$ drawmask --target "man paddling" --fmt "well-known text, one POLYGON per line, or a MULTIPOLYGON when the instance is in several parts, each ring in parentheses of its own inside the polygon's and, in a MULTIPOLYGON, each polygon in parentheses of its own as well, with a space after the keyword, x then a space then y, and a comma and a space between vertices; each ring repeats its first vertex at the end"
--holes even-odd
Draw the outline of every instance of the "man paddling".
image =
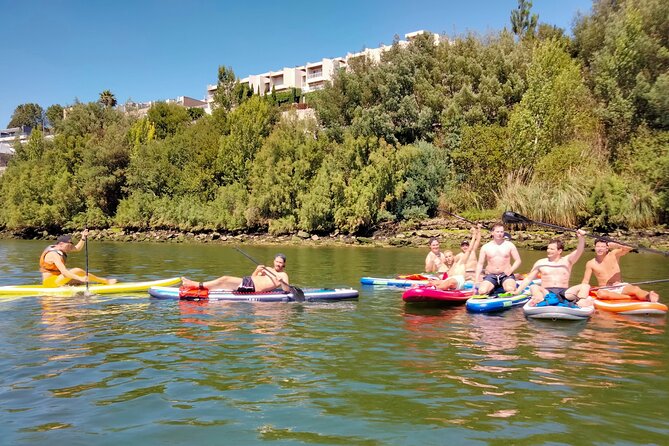
POLYGON ((595 257, 586 263, 585 271, 582 283, 589 284, 593 273, 600 287, 606 287, 606 289, 600 289, 596 291, 597 297, 601 299, 617 300, 626 299, 634 299, 655 302, 659 301, 659 295, 654 291, 646 291, 637 286, 631 285, 622 281, 621 271, 619 263, 619 258, 631 252, 632 248, 612 242, 607 242, 601 239, 597 239, 594 246, 595 250, 595 257))
POLYGON ((569 282, 573 266, 580 259, 585 247, 585 231, 577 229, 578 243, 576 250, 567 255, 563 256, 564 244, 560 239, 551 239, 546 249, 548 257, 536 261, 529 273, 513 294, 519 294, 541 273, 541 285, 534 284, 529 287, 532 297, 529 302, 529 306, 535 306, 546 298, 549 292, 556 296, 558 302, 569 301, 580 307, 586 307, 594 305, 589 296, 589 285, 581 284, 569 287, 569 282))
POLYGON ((118 281, 115 279, 107 279, 93 275, 80 268, 74 268, 68 269, 66 266, 67 254, 71 252, 79 252, 85 245, 89 231, 87 229, 82 232, 81 238, 75 246, 72 242, 72 237, 69 235, 63 235, 57 238, 56 244, 48 246, 42 253, 39 260, 40 269, 43 279, 43 286, 48 287, 57 287, 65 285, 79 285, 89 282, 96 282, 104 284, 113 284, 118 281))
POLYGON ((500 292, 513 292, 516 288, 516 281, 513 273, 521 264, 521 260, 517 249, 511 241, 505 239, 504 225, 499 221, 492 228, 492 234, 493 240, 485 244, 481 249, 476 267, 475 276, 475 282, 478 283, 478 293, 483 295, 492 294, 497 294, 500 292), (481 275, 485 263, 486 266, 485 271, 486 274, 481 282, 481 275), (510 263, 513 258, 513 264, 510 263))
POLYGON ((242 278, 231 276, 224 276, 205 282, 197 282, 186 278, 182 278, 182 283, 184 286, 206 288, 210 290, 233 290, 241 292, 265 292, 274 290, 280 287, 286 292, 290 292, 288 275, 285 271, 286 256, 282 254, 277 254, 274 259, 272 268, 262 265, 258 265, 251 275, 242 278))

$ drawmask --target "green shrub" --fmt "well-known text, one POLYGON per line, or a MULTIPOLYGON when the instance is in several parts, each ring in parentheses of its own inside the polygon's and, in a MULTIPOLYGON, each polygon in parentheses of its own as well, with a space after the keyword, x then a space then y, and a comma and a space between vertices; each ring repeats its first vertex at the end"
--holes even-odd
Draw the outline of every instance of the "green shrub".
POLYGON ((279 235, 288 234, 295 232, 297 226, 296 219, 294 215, 290 215, 277 219, 273 219, 269 221, 269 226, 268 231, 270 235, 275 236, 279 235))
POLYGON ((610 231, 616 229, 638 228, 650 225, 655 221, 654 209, 657 198, 649 190, 647 186, 638 182, 634 183, 629 182, 615 174, 601 178, 594 187, 588 201, 588 223, 594 230, 603 231, 610 231))

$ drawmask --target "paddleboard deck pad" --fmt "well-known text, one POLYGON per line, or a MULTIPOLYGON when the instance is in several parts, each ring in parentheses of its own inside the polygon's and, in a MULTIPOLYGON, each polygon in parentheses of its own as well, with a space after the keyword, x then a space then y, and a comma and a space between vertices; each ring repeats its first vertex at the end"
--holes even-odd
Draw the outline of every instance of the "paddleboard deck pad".
POLYGON ((527 302, 530 298, 530 294, 523 294, 515 295, 508 293, 495 296, 481 295, 474 295, 466 301, 466 307, 469 312, 483 313, 498 312, 507 310, 516 307, 521 306, 527 302))

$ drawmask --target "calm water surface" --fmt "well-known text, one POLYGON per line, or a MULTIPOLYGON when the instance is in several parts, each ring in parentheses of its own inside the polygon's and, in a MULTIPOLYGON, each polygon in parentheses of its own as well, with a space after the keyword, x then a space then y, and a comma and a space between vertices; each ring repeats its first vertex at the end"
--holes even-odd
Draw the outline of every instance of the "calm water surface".
MULTIPOLYGON (((637 317, 598 313, 588 322, 527 321, 519 308, 494 316, 467 313, 464 307, 429 308, 404 305, 399 289, 358 286, 361 275, 386 277, 420 270, 427 249, 280 247, 247 247, 250 255, 268 262, 279 249, 287 255, 291 281, 302 286, 353 286, 362 290, 359 301, 335 303, 200 303, 152 300, 145 294, 80 298, 31 297, 0 299, 0 444, 100 445, 113 444, 340 444, 345 445, 508 444, 667 444, 669 436, 669 346, 665 317, 637 317)), ((223 274, 247 275, 255 266, 230 247, 205 245, 129 244, 90 242, 90 270, 126 280, 145 280, 185 274, 199 280, 223 274)), ((44 242, 0 241, 0 284, 35 283, 37 260, 44 242)), ((629 254, 622 263, 627 281, 669 278, 669 259, 650 254, 629 254)), ((521 251, 525 272, 541 254, 521 251)), ((584 262, 594 255, 588 251, 576 268, 574 278, 580 280, 584 262)), ((84 253, 72 254, 69 265, 84 265, 84 253)), ((667 283, 653 287, 669 301, 667 283)))

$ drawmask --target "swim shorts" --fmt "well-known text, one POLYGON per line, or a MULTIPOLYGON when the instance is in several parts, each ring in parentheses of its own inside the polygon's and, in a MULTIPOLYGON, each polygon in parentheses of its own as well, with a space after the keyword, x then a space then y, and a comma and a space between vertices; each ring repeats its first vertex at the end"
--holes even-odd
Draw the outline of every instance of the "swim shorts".
POLYGON ((242 278, 242 281, 240 285, 237 289, 238 292, 255 292, 255 286, 251 276, 246 276, 242 278))

